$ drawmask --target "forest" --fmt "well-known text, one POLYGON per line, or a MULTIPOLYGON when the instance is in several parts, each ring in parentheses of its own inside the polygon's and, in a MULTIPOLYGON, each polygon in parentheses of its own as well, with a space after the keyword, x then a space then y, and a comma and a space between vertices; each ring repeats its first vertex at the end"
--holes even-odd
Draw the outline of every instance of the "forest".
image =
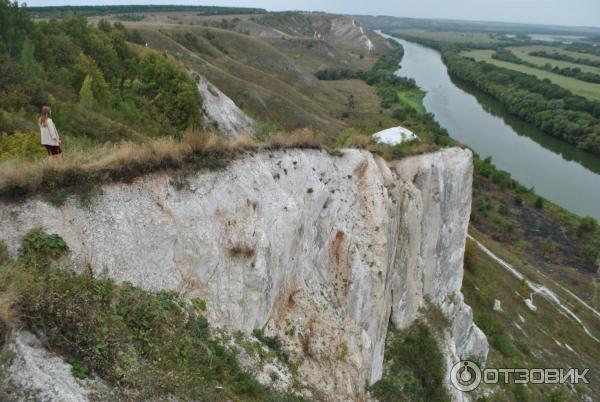
POLYGON ((65 16, 77 13, 87 16, 100 16, 114 14, 148 13, 153 12, 194 12, 200 15, 216 15, 239 14, 257 14, 266 12, 266 10, 257 8, 235 7, 201 6, 167 5, 104 5, 100 6, 65 6, 43 7, 26 7, 29 14, 38 18, 61 18, 65 16))
POLYGON ((393 42, 394 49, 389 53, 380 57, 374 66, 369 71, 359 70, 355 70, 347 68, 331 68, 319 70, 315 72, 315 76, 321 80, 361 79, 370 85, 385 84, 402 86, 407 87, 415 87, 414 80, 398 76, 394 73, 403 57, 404 52, 402 47, 393 42))
POLYGON ((84 16, 79 13, 63 20, 32 21, 26 9, 6 0, 0 0, 0 133, 10 134, 35 128, 35 120, 41 106, 48 105, 52 106, 54 120, 60 130, 95 143, 123 140, 138 140, 148 136, 177 136, 187 128, 199 126, 201 118, 199 110, 200 101, 194 80, 176 63, 163 54, 131 44, 140 34, 127 31, 122 24, 102 21, 96 26, 88 24, 84 16))

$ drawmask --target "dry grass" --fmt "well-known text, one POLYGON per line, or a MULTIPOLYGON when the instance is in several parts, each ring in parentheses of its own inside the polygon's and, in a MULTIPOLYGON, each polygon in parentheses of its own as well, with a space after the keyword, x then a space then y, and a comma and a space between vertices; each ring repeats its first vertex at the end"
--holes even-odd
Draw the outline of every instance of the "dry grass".
POLYGON ((345 147, 349 148, 368 149, 373 146, 372 141, 372 140, 369 136, 362 134, 356 134, 358 135, 354 135, 346 142, 345 147))
POLYGON ((221 145, 213 134, 195 133, 187 133, 182 141, 171 139, 161 139, 140 144, 128 142, 109 144, 83 150, 76 149, 64 154, 62 163, 44 160, 34 161, 15 159, 0 164, 0 198, 8 200, 17 199, 37 193, 62 192, 72 187, 90 186, 90 183, 106 181, 129 180, 146 173, 167 168, 178 168, 195 165, 201 167, 207 167, 219 165, 216 161, 228 159, 224 152, 230 149, 221 145))
POLYGON ((192 172, 202 168, 215 169, 225 167, 230 160, 245 152, 266 149, 271 150, 289 148, 321 149, 327 138, 309 129, 301 129, 293 132, 276 134, 264 143, 257 143, 249 135, 243 135, 233 142, 210 133, 187 131, 181 140, 163 138, 142 143, 123 142, 82 149, 73 149, 65 153, 63 162, 50 162, 46 160, 30 161, 22 159, 15 159, 0 163, 0 199, 11 201, 21 200, 33 195, 40 195, 52 202, 60 204, 71 194, 81 195, 83 200, 88 197, 100 183, 123 181, 130 181, 138 177, 155 171, 173 169, 186 169, 192 172))

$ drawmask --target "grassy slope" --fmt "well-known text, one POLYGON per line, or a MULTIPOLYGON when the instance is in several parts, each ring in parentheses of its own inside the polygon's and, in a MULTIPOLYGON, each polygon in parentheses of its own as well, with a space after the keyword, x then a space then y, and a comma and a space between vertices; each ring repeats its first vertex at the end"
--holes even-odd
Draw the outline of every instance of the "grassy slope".
POLYGON ((569 90, 574 93, 588 98, 594 100, 600 100, 600 84, 590 83, 578 80, 574 78, 564 76, 538 69, 522 65, 512 63, 501 60, 492 59, 493 50, 471 50, 461 52, 461 56, 470 57, 478 61, 484 61, 502 67, 522 72, 528 74, 534 75, 540 79, 548 79, 552 82, 569 90))
MULTIPOLYGON (((182 61, 187 67, 205 75, 215 85, 230 97, 245 111, 257 120, 273 124, 282 129, 291 130, 303 127, 310 127, 334 137, 349 125, 344 116, 350 96, 347 91, 337 89, 314 78, 313 72, 320 68, 333 67, 370 68, 380 54, 364 55, 354 50, 355 44, 342 45, 298 37, 274 38, 260 38, 220 29, 181 25, 143 22, 125 24, 138 30, 150 46, 167 52, 182 61), (187 33, 193 35, 197 44, 193 45, 173 40, 172 34, 183 35, 187 33), (207 38, 207 31, 212 38, 207 38)), ((384 52, 388 47, 387 43, 377 36, 373 40, 379 52, 384 52)), ((369 127, 377 124, 372 117, 362 124, 369 127)))
MULTIPOLYGON (((183 34, 189 32, 197 39, 198 49, 189 49, 176 42, 167 35, 150 28, 139 29, 151 46, 175 55, 189 68, 204 75, 216 86, 235 101, 241 108, 257 119, 274 123, 285 129, 293 129, 309 126, 331 133, 341 129, 344 125, 330 116, 327 110, 344 103, 345 99, 338 94, 326 88, 307 72, 299 71, 290 59, 272 47, 257 39, 232 32, 215 29, 208 30, 214 37, 212 43, 203 36, 207 29, 184 29, 175 28, 175 32, 183 34), (226 50, 227 54, 215 46, 216 44, 226 50)), ((169 34, 174 31, 162 31, 169 34)))
MULTIPOLYGON (((0 347, 4 346, 5 334, 3 330, 10 326, 22 325, 44 337, 45 346, 53 352, 63 355, 72 366, 72 374, 78 378, 86 378, 92 371, 110 384, 115 395, 92 395, 92 400, 135 401, 149 400, 260 401, 299 401, 303 399, 289 394, 279 393, 261 384, 239 365, 236 348, 244 348, 249 354, 253 351, 261 361, 288 365, 293 371, 293 365, 289 357, 282 354, 279 344, 271 342, 272 348, 268 349, 258 340, 250 339, 241 333, 231 334, 211 328, 203 315, 207 304, 201 299, 185 301, 174 292, 146 292, 127 283, 118 284, 109 279, 95 277, 87 273, 77 274, 61 266, 60 261, 68 251, 68 246, 58 235, 49 235, 35 228, 23 240, 17 261, 7 261, 0 255, 0 300, 10 304, 0 317, 0 347), (230 340, 239 346, 235 348, 228 347, 230 340)), ((4 373, 0 366, 0 400, 18 400, 10 397, 16 390, 4 380, 4 373)))
MULTIPOLYGON (((600 358, 600 344, 589 336, 578 323, 540 295, 533 295, 533 301, 538 310, 532 312, 523 301, 532 295, 525 282, 518 279, 472 244, 470 256, 466 258, 463 291, 466 301, 473 309, 476 323, 486 332, 491 346, 487 367, 526 367, 530 368, 565 367, 590 368, 589 385, 576 386, 577 397, 567 391, 566 386, 542 385, 530 385, 526 391, 515 386, 490 386, 489 389, 499 394, 487 400, 527 400, 546 401, 553 397, 561 396, 558 400, 579 400, 584 393, 592 397, 600 392, 598 374, 600 358), (494 299, 501 302, 502 311, 493 311, 494 299)), ((562 301, 571 308, 596 337, 600 337, 600 320, 564 291, 552 280, 539 274, 536 267, 522 265, 520 259, 506 250, 503 244, 495 242, 472 228, 471 233, 495 253, 526 275, 529 279, 547 286, 559 295, 562 301)))

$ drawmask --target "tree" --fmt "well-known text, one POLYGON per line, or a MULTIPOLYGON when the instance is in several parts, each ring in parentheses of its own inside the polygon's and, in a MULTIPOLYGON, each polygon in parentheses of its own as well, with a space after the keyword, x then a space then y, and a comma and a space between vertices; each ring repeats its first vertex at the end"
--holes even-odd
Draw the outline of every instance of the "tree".
POLYGON ((36 60, 34 55, 35 51, 35 46, 31 40, 28 37, 24 42, 23 46, 21 50, 19 61, 21 65, 27 74, 31 76, 39 76, 42 70, 40 65, 36 60))
POLYGON ((587 216, 587 217, 582 218, 577 229, 577 232, 578 236, 581 236, 588 233, 592 233, 596 231, 598 224, 596 220, 592 217, 587 216))
POLYGON ((107 33, 111 32, 112 28, 111 24, 106 19, 102 18, 98 23, 98 29, 106 33, 107 33))
POLYGON ((540 210, 543 209, 544 203, 544 201, 542 197, 538 196, 536 199, 535 203, 535 207, 540 210))
POLYGON ((93 83, 93 79, 91 75, 87 75, 84 80, 79 92, 80 100, 81 104, 88 107, 94 105, 95 101, 94 95, 92 87, 93 83))

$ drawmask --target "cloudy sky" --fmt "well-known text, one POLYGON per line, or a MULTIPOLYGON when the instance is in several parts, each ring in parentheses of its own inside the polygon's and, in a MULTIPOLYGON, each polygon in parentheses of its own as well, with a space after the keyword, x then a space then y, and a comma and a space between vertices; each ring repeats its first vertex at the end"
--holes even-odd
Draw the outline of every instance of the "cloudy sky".
POLYGON ((202 5, 242 6, 265 8, 272 11, 291 10, 324 11, 337 13, 383 15, 424 18, 440 18, 516 22, 527 22, 545 24, 575 25, 600 27, 600 0, 368 0, 250 0, 208 0, 204 1, 176 0, 165 1, 157 0, 64 0, 60 1, 44 0, 31 0, 26 3, 31 6, 66 5, 131 4, 179 4, 202 5))

